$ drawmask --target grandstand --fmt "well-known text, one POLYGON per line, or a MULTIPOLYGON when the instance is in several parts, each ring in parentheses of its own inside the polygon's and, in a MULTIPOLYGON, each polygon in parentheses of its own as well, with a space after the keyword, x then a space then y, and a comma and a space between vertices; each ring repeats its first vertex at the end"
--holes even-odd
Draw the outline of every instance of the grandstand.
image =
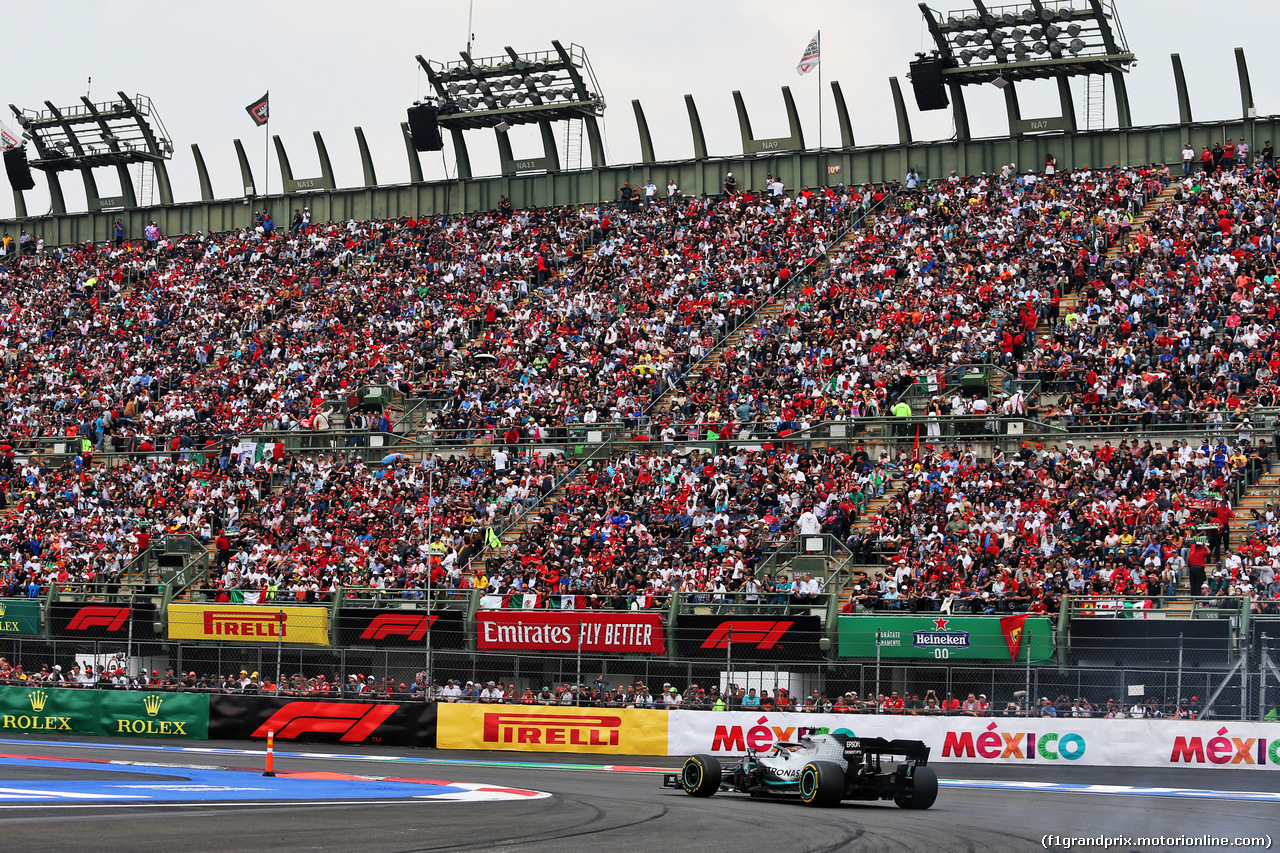
POLYGON ((333 653, 285 646, 284 620, 261 648, 183 622, 217 604, 323 610, 322 646, 340 646, 339 683, 356 667, 392 681, 424 668, 431 679, 586 683, 593 671, 727 684, 742 670, 829 693, 882 694, 882 656, 947 661, 926 638, 909 651, 880 639, 899 618, 988 626, 1024 616, 1045 628, 1022 642, 973 639, 970 670, 898 663, 884 679, 906 692, 981 684, 1003 699, 1041 693, 1092 698, 1178 668, 1148 699, 1175 711, 1193 693, 1220 715, 1257 716, 1269 704, 1266 630, 1280 631, 1280 474, 1271 474, 1277 415, 1275 213, 1280 181, 1268 149, 1201 160, 1186 176, 1167 169, 1186 140, 1272 132, 1273 118, 1198 125, 1179 126, 862 149, 656 164, 504 180, 515 206, 498 206, 495 182, 475 181, 459 207, 425 185, 397 209, 388 187, 268 198, 251 221, 230 201, 130 211, 132 238, 106 239, 102 214, 60 214, 39 223, 51 240, 3 256, 4 432, 0 526, 5 601, 42 606, 36 629, 6 638, 16 659, 120 655, 218 674, 251 658, 257 670, 328 672, 333 653), (504 615, 577 624, 577 644, 547 648, 488 642, 481 624, 504 615), (639 619, 666 640, 645 646, 583 648, 583 619, 639 619), (671 174, 693 191, 648 203, 602 201, 605 183, 671 174), (381 634, 343 612, 397 617, 423 611, 427 624, 381 634), (76 635, 88 606, 124 607, 119 621, 76 635), (712 167, 742 176, 736 191, 712 192, 712 167), (785 620, 796 632, 777 649, 760 632, 785 620), (317 215, 277 229, 291 207, 317 215))

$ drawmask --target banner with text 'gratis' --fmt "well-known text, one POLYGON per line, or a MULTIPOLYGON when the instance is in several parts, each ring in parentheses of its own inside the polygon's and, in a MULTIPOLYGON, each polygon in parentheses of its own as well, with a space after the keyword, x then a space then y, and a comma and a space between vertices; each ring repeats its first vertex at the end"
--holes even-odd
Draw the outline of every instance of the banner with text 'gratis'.
POLYGON ((296 606, 195 605, 174 603, 168 607, 168 635, 170 639, 181 639, 228 642, 253 642, 329 646, 329 611, 328 607, 296 606))

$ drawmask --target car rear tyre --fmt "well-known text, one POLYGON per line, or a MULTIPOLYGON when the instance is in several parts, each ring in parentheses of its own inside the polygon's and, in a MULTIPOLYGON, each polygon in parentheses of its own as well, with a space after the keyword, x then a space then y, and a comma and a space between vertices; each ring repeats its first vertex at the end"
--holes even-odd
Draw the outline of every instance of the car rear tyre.
POLYGON ((719 788, 722 776, 720 764, 715 757, 703 754, 689 756, 684 763, 680 777, 682 789, 691 796, 704 798, 712 796, 719 788))
POLYGON ((841 803, 845 790, 845 771, 840 765, 830 761, 811 761, 805 765, 800 776, 799 788, 802 801, 810 806, 827 807, 841 803))
POLYGON ((936 801, 938 790, 938 779, 935 771, 929 767, 918 766, 914 769, 911 789, 897 794, 894 799, 895 803, 901 808, 922 810, 930 808, 936 801))

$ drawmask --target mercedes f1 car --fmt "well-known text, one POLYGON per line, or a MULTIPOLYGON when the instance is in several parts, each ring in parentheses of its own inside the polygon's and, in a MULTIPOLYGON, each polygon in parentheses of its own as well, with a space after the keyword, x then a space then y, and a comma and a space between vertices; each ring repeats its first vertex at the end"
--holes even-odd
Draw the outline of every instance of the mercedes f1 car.
POLYGON ((812 734, 794 742, 778 742, 764 755, 750 749, 745 756, 723 766, 715 756, 700 754, 687 758, 680 773, 664 774, 663 787, 680 788, 694 797, 709 797, 721 790, 765 797, 797 797, 806 804, 816 806, 835 806, 843 800, 893 800, 900 808, 927 809, 935 803, 938 787, 936 772, 927 766, 929 747, 919 741, 849 736, 844 734, 812 734), (892 756, 902 756, 902 762, 893 761, 892 756))

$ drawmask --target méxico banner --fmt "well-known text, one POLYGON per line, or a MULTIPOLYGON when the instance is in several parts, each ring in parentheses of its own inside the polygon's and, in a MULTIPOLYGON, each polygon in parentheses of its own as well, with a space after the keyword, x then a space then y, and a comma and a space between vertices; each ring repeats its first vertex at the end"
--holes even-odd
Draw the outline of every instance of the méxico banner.
POLYGON ((11 635, 37 635, 41 633, 40 624, 40 601, 28 599, 0 599, 0 636, 11 635))
POLYGON ((340 607, 336 616, 339 644, 345 647, 362 646, 427 649, 429 640, 431 648, 460 650, 465 648, 465 639, 463 613, 455 610, 442 610, 428 614, 427 609, 363 608, 340 607))
POLYGON ((200 605, 175 603, 168 606, 168 638, 231 642, 261 642, 329 646, 329 608, 321 606, 263 605, 200 605))
POLYGON ((1003 616, 954 616, 937 614, 930 616, 843 616, 838 618, 839 658, 875 658, 878 639, 880 657, 949 660, 1027 661, 1042 662, 1053 660, 1054 642, 1052 623, 1049 618, 1024 615, 1003 616))
POLYGON ((402 746, 435 746, 436 705, 424 702, 369 702, 334 700, 311 700, 241 694, 215 694, 209 697, 209 738, 238 740, 264 738, 272 731, 276 739, 310 742, 353 744, 362 743, 402 746))
POLYGON ((104 736, 119 735, 206 739, 209 731, 209 700, 205 695, 144 691, 118 691, 57 688, 0 687, 0 733, 54 733, 104 736))
POLYGON ((860 736, 920 740, 930 747, 930 762, 969 762, 993 764, 1036 764, 1132 767, 1184 767, 1280 770, 1280 726, 1266 723, 1165 720, 1114 720, 1098 718, 920 717, 889 715, 676 711, 668 712, 668 748, 671 755, 697 754, 742 755, 747 749, 768 750, 778 741, 793 741, 802 734, 825 732, 860 736))
POLYGON ((656 613, 610 612, 478 611, 477 616, 477 648, 482 651, 497 650, 546 651, 599 653, 610 652, 666 654, 665 630, 661 615, 656 613))
POLYGON ((666 755, 668 747, 668 712, 650 709, 576 708, 572 707, 483 705, 446 703, 440 705, 437 726, 437 747, 443 749, 470 749, 646 755, 666 755))

